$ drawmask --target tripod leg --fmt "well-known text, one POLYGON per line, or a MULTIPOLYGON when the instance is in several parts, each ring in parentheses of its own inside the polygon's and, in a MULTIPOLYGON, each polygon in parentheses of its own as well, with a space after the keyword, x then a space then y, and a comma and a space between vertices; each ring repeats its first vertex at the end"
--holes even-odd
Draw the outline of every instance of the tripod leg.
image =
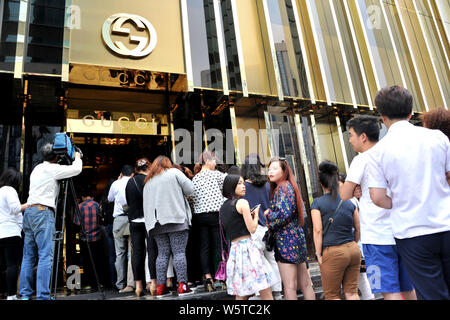
MULTIPOLYGON (((81 213, 78 206, 76 194, 72 179, 68 179, 68 182, 70 186, 71 190, 72 197, 74 204, 75 208, 75 212, 78 217, 78 221, 80 221, 80 225, 82 233, 86 235, 83 222, 81 219, 81 213)), ((89 243, 89 241, 86 241, 88 251, 90 260, 93 270, 97 285, 97 287, 100 291, 102 294, 104 300, 105 296, 103 288, 100 284, 99 279, 94 261, 89 243)))
MULTIPOLYGON (((64 192, 64 200, 63 205, 62 222, 61 231, 58 232, 56 226, 55 227, 54 241, 56 242, 57 248, 57 254, 56 269, 52 270, 52 274, 51 283, 55 282, 53 295, 55 300, 56 300, 57 285, 58 279, 58 275, 59 263, 61 247, 61 241, 63 238, 65 223, 65 218, 67 202, 67 198, 68 186, 67 181, 65 181, 64 192)), ((56 222, 56 214, 55 212, 55 224, 56 222)), ((54 263, 53 266, 54 268, 54 263)))

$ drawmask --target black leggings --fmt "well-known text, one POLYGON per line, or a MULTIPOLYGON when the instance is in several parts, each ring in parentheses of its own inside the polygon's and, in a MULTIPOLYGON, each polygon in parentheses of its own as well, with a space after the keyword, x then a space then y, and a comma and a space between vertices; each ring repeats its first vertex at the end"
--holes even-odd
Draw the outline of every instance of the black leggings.
POLYGON ((193 223, 198 231, 198 235, 200 254, 200 261, 203 273, 204 274, 210 274, 214 277, 220 258, 220 241, 219 216, 217 212, 207 213, 194 214, 193 219, 193 223))
POLYGON ((21 264, 22 252, 22 241, 21 237, 17 236, 15 237, 11 237, 0 239, 0 266, 2 263, 2 261, 6 261, 6 276, 7 288, 8 296, 16 295, 17 289, 17 284, 20 262, 21 264))
POLYGON ((145 269, 146 247, 147 233, 145 223, 140 223, 130 222, 130 230, 132 250, 131 261, 134 278, 135 281, 145 281, 145 269))

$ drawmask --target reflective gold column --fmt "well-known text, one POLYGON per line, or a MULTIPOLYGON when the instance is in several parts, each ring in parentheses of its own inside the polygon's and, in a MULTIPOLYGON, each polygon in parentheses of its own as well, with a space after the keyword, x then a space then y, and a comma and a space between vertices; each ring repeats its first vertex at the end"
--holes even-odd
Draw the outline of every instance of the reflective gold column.
POLYGON ((28 26, 28 19, 30 2, 27 0, 21 0, 20 3, 18 23, 17 39, 16 46, 16 51, 14 71, 14 78, 21 79, 23 73, 26 56, 26 42, 28 26))
POLYGON ((431 45, 426 33, 422 19, 417 5, 416 0, 412 0, 413 5, 418 19, 421 32, 425 41, 426 47, 429 57, 430 58, 433 70, 435 76, 438 84, 439 91, 442 97, 442 99, 445 109, 448 109, 446 98, 443 91, 443 87, 441 83, 441 80, 437 71, 436 66, 435 60, 431 51, 431 45))

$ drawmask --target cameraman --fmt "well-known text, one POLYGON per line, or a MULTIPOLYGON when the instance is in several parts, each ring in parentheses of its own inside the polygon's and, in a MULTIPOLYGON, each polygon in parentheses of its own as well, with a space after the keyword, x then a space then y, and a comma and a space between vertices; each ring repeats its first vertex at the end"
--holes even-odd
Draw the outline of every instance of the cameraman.
POLYGON ((75 159, 71 165, 63 165, 57 164, 58 156, 54 153, 52 144, 47 144, 40 148, 44 162, 35 167, 30 176, 30 183, 29 196, 27 201, 28 207, 25 211, 23 220, 24 242, 22 265, 20 275, 19 292, 23 300, 30 300, 33 293, 33 269, 37 261, 36 299, 41 300, 50 300, 50 282, 53 264, 54 246, 53 236, 55 232, 55 217, 56 201, 59 191, 59 185, 58 180, 65 179, 75 176, 81 173, 82 169, 82 162, 80 153, 75 152, 75 159))

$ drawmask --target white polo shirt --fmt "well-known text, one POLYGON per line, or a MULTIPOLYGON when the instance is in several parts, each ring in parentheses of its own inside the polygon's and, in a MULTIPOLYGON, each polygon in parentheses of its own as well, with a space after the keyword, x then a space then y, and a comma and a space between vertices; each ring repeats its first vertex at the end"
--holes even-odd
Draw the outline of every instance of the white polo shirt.
POLYGON ((384 209, 377 206, 372 202, 370 195, 368 183, 368 175, 367 164, 369 160, 368 153, 374 148, 372 148, 367 151, 356 156, 353 160, 348 171, 346 180, 357 184, 361 186, 362 194, 361 198, 359 200, 359 208, 361 235, 361 244, 387 245, 396 245, 391 226, 390 217, 390 210, 384 209))
POLYGON ((391 224, 394 237, 400 239, 409 238, 450 231, 450 187, 446 179, 446 172, 450 172, 450 141, 441 131, 414 126, 405 120, 397 122, 391 126, 386 136, 370 150, 368 167, 369 171, 369 187, 391 189, 392 195, 391 224))

